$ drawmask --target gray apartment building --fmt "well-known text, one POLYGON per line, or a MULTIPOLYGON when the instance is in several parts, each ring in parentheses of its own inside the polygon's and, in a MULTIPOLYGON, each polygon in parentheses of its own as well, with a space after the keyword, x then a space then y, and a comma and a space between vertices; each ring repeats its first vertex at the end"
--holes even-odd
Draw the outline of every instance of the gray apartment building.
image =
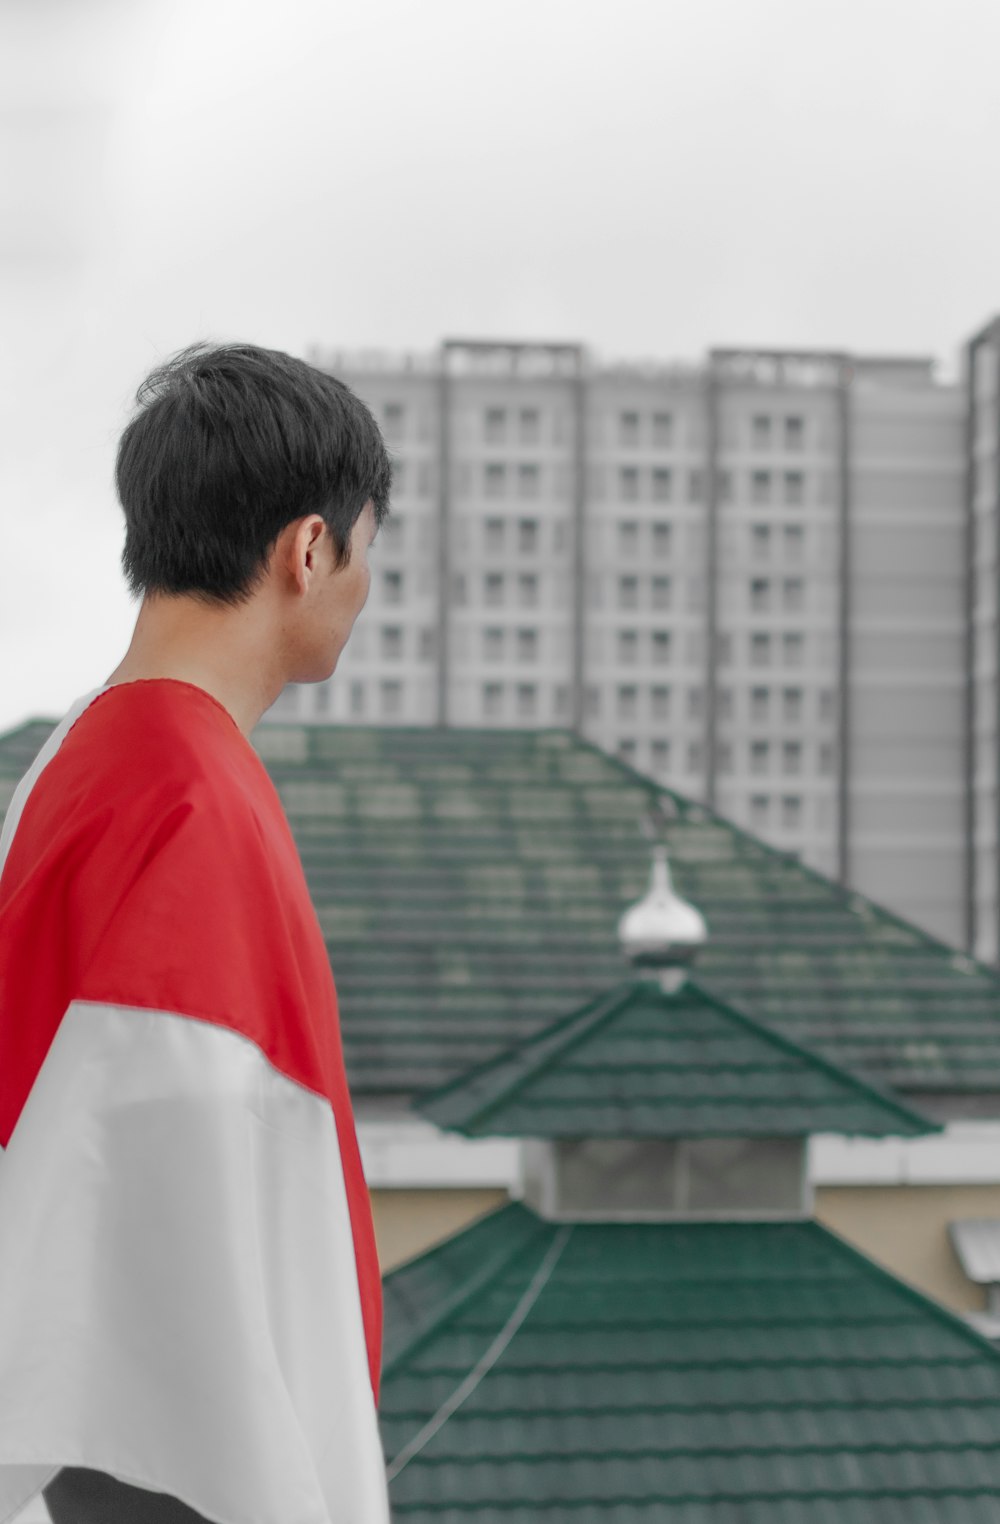
POLYGON ((313 351, 308 358, 347 380, 377 412, 396 462, 393 514, 374 552, 370 603, 330 684, 287 690, 268 717, 363 723, 573 727, 591 741, 953 943, 997 956, 998 887, 996 689, 1000 670, 996 578, 1000 323, 969 345, 969 380, 939 383, 931 359, 795 351, 713 349, 701 364, 599 364, 582 345, 448 340, 432 355, 313 351))

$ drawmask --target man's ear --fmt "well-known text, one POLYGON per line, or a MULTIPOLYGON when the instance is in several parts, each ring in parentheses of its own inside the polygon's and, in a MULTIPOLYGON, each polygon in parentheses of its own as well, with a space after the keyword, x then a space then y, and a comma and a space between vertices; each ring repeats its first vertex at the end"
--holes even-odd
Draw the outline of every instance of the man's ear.
POLYGON ((321 543, 327 526, 320 515, 310 514, 287 525, 278 538, 276 549, 279 564, 284 574, 294 586, 296 591, 303 594, 307 591, 310 577, 319 571, 321 563, 321 543))

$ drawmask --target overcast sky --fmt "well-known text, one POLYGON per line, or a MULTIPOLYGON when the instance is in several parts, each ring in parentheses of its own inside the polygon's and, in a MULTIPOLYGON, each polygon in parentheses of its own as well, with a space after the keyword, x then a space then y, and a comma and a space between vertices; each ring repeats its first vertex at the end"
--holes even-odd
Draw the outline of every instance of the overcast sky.
POLYGON ((243 338, 303 354, 310 344, 431 348, 444 334, 582 339, 600 355, 697 358, 712 344, 820 345, 934 355, 954 375, 960 343, 1000 307, 1000 4, 995 0, 352 0, 0 0, 0 729, 30 714, 60 715, 75 697, 100 684, 122 656, 135 618, 118 570, 122 523, 111 485, 113 451, 136 385, 155 360, 197 338, 243 338))

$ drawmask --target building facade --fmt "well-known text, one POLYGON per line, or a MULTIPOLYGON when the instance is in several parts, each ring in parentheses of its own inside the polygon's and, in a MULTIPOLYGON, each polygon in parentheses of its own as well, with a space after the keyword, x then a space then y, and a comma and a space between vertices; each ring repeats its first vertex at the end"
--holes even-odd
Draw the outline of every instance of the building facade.
MULTIPOLYGON (((822 353, 714 350, 703 365, 596 365, 580 345, 448 341, 432 356, 313 354, 309 357, 347 380, 376 410, 396 461, 393 511, 377 553, 370 605, 329 685, 287 691, 271 713, 277 718, 423 724, 571 727, 611 752, 956 944, 969 946, 975 896, 981 925, 996 917, 996 872, 983 865, 973 890, 968 795, 966 387, 936 382, 931 361, 822 353)), ((978 769, 984 798, 996 773, 983 758, 978 769)))
POLYGON ((998 685, 1000 681, 1000 621, 998 617, 998 521, 1000 517, 1000 321, 994 320, 971 339, 966 352, 967 433, 966 444, 966 537, 968 617, 965 656, 966 686, 966 834, 973 847, 967 858, 968 943, 977 947, 982 956, 995 960, 1000 950, 1000 852, 998 846, 1000 783, 1000 746, 998 742, 998 685))

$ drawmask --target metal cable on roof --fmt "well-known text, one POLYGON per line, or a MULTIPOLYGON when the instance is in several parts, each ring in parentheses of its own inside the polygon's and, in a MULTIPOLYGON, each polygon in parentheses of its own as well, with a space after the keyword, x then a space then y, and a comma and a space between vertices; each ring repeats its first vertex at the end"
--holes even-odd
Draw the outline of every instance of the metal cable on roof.
POLYGON ((421 1451, 456 1410, 475 1390, 506 1349, 549 1280, 572 1234, 574 1224, 561 1227, 528 1286, 505 1324, 478 1362, 451 1395, 387 1467, 387 1480, 392 1482, 413 1457, 421 1451))

